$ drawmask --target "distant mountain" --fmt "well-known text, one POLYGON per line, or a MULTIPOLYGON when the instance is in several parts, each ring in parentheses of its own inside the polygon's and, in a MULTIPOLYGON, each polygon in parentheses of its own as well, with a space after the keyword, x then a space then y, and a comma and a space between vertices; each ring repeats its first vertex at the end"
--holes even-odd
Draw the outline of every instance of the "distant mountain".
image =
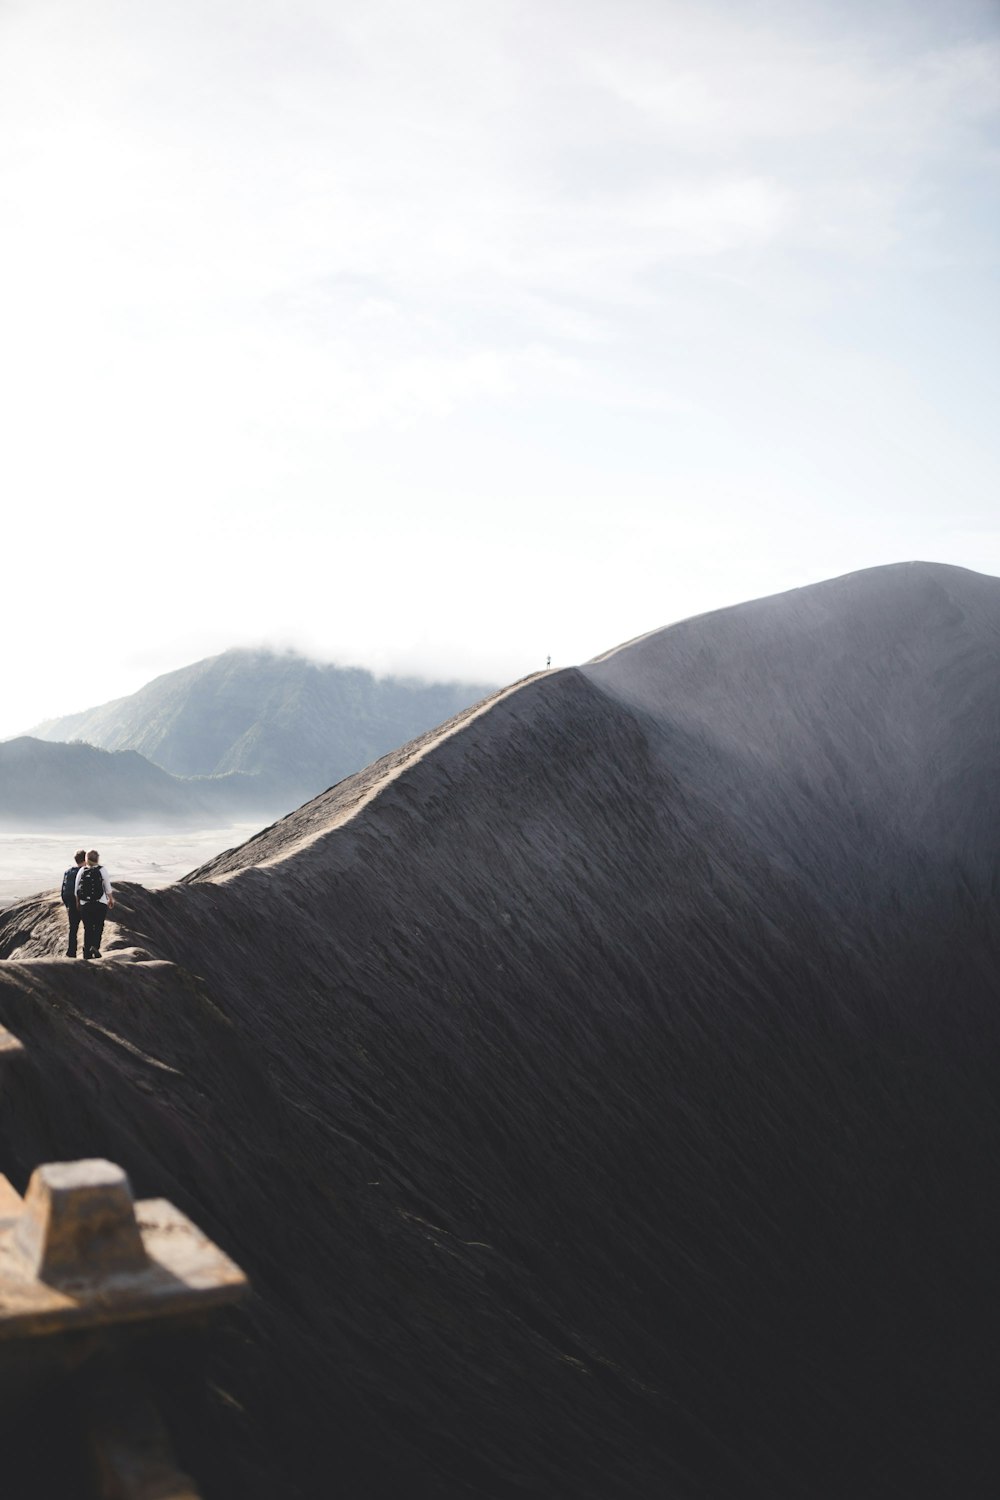
POLYGON ((51 744, 25 735, 0 744, 0 821, 5 827, 36 828, 41 825, 56 826, 85 819, 89 822, 120 824, 134 821, 192 825, 226 821, 257 806, 259 793, 255 779, 238 773, 218 778, 177 778, 133 751, 110 752, 85 744, 51 744))
POLYGON ((376 677, 366 670, 321 664, 293 653, 235 649, 159 677, 135 693, 96 708, 43 723, 32 732, 45 742, 80 740, 107 750, 132 750, 177 776, 217 776, 238 772, 255 777, 262 805, 285 811, 461 711, 492 690, 489 686, 376 677))

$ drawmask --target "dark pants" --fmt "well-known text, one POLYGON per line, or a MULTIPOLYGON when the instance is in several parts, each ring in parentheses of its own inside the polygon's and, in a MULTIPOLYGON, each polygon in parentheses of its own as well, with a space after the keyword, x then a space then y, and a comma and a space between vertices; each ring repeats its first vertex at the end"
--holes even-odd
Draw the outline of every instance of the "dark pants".
POLYGON ((67 957, 76 957, 77 951, 78 930, 80 925, 81 917, 75 903, 66 908, 69 926, 67 957))
POLYGON ((84 956, 88 958, 99 956, 101 939, 108 908, 105 903, 98 901, 90 901, 82 903, 82 919, 84 931, 84 956))

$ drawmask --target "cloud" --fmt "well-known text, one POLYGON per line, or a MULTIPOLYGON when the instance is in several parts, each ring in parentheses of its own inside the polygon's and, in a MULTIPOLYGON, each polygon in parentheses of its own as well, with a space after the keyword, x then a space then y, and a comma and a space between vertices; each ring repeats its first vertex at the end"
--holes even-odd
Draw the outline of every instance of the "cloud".
MULTIPOLYGON (((989 340, 999 44, 995 9, 966 0, 951 4, 684 0, 372 0, 347 7, 314 0, 30 1, 0 10, 0 193, 7 208, 0 250, 0 402, 6 422, 0 484, 14 498, 3 541, 13 555, 32 556, 42 515, 48 534, 45 577, 25 606, 46 620, 80 577, 77 512, 101 508, 101 563, 115 578, 116 606, 144 639, 160 627, 144 612, 150 566, 185 580, 186 604, 214 646, 243 615, 247 579, 276 568, 266 607, 283 625, 318 591, 314 629, 390 655, 422 610, 439 611, 420 636, 439 669, 464 556, 479 558, 461 606, 474 612, 490 568, 527 568, 520 540, 507 551, 497 538, 508 523, 537 548, 535 638, 550 608, 564 634, 597 628, 573 580, 608 571, 600 629, 614 637, 658 623, 657 567, 696 609, 698 576, 742 591, 723 536, 747 559, 744 524, 802 493, 839 569, 850 565, 840 514, 879 513, 907 556, 906 511, 929 515, 946 481, 968 497, 965 533, 973 550, 993 480, 989 340), (356 560, 330 606, 326 547, 356 560), (626 586, 629 547, 654 560, 635 599, 626 586), (725 524, 684 525, 714 508, 725 524), (405 555, 389 566, 382 555, 398 538, 405 555)), ((507 658, 488 609, 462 649, 507 658)), ((248 614, 257 639, 266 627, 258 595, 248 614)))

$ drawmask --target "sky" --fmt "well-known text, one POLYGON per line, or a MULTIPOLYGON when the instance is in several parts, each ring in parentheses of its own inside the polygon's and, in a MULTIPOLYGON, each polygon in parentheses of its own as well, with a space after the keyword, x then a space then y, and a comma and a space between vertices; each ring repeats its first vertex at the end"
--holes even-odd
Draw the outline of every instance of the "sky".
POLYGON ((568 666, 679 618, 878 564, 923 557, 1000 575, 1000 281, 1000 3, 996 0, 696 0, 0 0, 0 540, 8 638, 0 737, 136 689, 155 675, 236 645, 270 644, 373 670, 503 683, 545 666, 568 666))

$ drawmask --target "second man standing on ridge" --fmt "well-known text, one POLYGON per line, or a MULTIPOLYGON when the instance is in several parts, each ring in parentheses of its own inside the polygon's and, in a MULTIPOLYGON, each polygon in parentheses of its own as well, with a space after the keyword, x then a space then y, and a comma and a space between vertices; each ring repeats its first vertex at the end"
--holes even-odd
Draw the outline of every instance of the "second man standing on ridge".
POLYGON ((107 873, 101 863, 97 849, 88 851, 86 861, 77 874, 75 888, 77 906, 82 918, 84 933, 84 959, 99 958, 101 941, 105 919, 109 910, 114 907, 114 893, 107 873))

